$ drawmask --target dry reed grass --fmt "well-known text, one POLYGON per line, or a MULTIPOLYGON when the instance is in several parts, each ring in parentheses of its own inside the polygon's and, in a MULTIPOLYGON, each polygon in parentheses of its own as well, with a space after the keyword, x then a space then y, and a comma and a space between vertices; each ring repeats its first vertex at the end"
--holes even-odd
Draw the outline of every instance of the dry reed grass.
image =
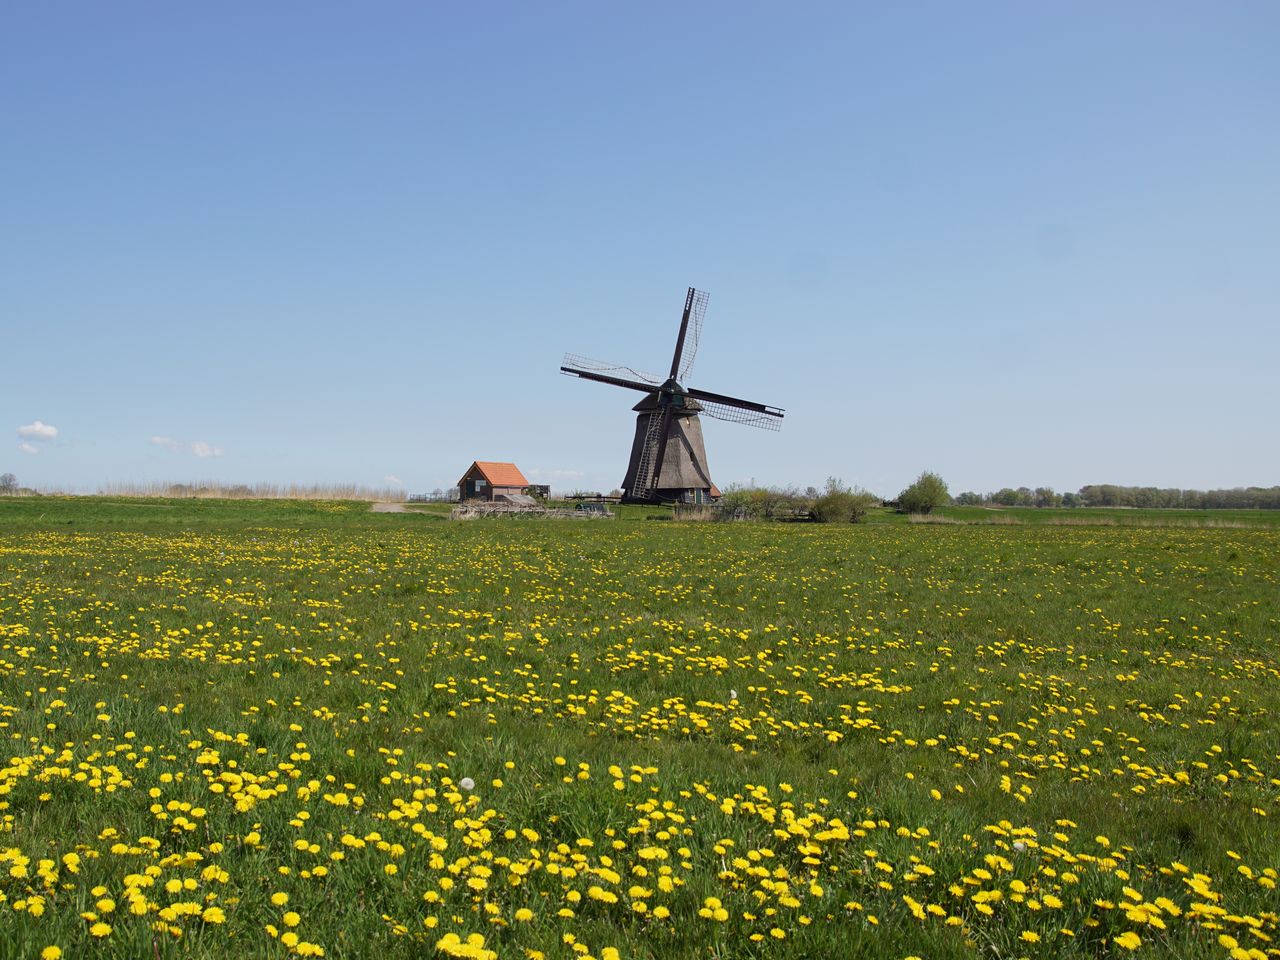
POLYGON ((215 481, 180 483, 154 481, 150 482, 105 483, 97 492, 99 496, 152 498, 249 499, 344 500, 353 500, 377 502, 402 502, 406 500, 406 490, 398 488, 373 488, 351 483, 323 484, 277 484, 273 483, 237 484, 226 484, 215 481))
POLYGON ((1192 518, 1163 518, 1147 516, 1137 516, 1130 518, 1103 517, 1093 518, 1057 518, 1044 521, 1044 525, 1075 526, 1114 526, 1137 527, 1203 528, 1261 529, 1270 526, 1265 523, 1250 523, 1246 521, 1192 518))
POLYGON ((717 519, 720 512, 715 506, 707 505, 698 505, 676 504, 673 509, 672 520, 686 522, 705 522, 717 519))

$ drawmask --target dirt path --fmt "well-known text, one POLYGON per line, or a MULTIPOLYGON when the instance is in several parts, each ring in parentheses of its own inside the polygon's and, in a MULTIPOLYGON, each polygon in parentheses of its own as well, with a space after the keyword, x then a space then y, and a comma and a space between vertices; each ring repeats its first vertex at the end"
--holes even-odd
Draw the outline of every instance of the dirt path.
POLYGON ((401 502, 375 502, 371 504, 371 511, 379 513, 400 513, 407 512, 405 505, 401 502))

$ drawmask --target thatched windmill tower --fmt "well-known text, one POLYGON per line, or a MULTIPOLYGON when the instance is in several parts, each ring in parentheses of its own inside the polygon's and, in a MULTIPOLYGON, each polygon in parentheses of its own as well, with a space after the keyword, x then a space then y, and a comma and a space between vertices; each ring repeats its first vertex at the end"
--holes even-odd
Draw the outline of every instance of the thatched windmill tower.
POLYGON ((709 297, 706 293, 689 287, 669 375, 664 381, 624 366, 606 364, 567 354, 560 370, 566 374, 643 392, 647 396, 634 406, 637 416, 630 461, 623 484, 624 500, 631 502, 708 502, 714 488, 709 471, 699 414, 776 431, 779 427, 783 409, 681 385, 692 366, 709 297))

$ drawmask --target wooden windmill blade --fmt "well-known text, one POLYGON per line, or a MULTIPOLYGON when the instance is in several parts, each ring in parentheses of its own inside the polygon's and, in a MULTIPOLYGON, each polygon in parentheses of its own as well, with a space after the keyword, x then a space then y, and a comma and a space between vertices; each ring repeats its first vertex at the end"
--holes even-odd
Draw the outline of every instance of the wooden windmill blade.
POLYGON ((569 374, 581 376, 588 373, 643 382, 656 387, 663 383, 663 378, 627 365, 610 363, 596 360, 572 353, 565 353, 560 370, 569 374))
POLYGON ((709 301, 709 293, 690 287, 688 291, 677 344, 676 355, 673 360, 671 376, 681 381, 687 377, 692 368, 697 352, 704 318, 709 301))
POLYGON ((727 422, 743 424, 765 430, 776 432, 781 428, 782 411, 761 411, 699 398, 697 402, 703 414, 715 419, 727 422))
MULTIPOLYGON (((697 352, 703 320, 709 300, 709 293, 688 287, 670 371, 669 384, 684 378, 691 368, 697 352)), ((664 403, 651 478, 650 489, 656 488, 660 481, 670 435, 670 426, 678 395, 669 395, 664 403)), ((678 402, 683 405, 682 397, 678 402)))
POLYGON ((651 384, 615 377, 589 371, 579 370, 569 367, 561 366, 561 373, 579 378, 635 390, 646 393, 653 393, 657 387, 651 384))
POLYGON ((741 399, 696 388, 689 388, 686 394, 696 400, 699 406, 708 416, 728 422, 741 423, 775 431, 780 430, 780 422, 786 412, 781 408, 741 399))

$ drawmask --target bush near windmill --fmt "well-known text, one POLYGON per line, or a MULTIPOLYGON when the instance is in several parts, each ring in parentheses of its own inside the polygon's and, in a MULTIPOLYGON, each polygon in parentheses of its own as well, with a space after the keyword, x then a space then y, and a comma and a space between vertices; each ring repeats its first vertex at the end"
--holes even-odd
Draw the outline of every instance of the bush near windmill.
POLYGON ((802 491, 797 487, 766 487, 731 485, 724 493, 718 505, 716 520, 734 520, 812 521, 822 523, 856 523, 865 521, 872 510, 882 506, 883 498, 860 487, 849 487, 838 478, 831 477, 821 491, 811 486, 802 491))
POLYGON ((946 483, 938 474, 925 470, 916 481, 902 491, 897 498, 897 508, 902 514, 928 514, 935 508, 949 504, 951 500, 946 483))
POLYGON ((810 509, 811 518, 816 522, 827 523, 856 523, 864 520, 870 511, 881 505, 881 499, 874 494, 859 487, 848 488, 839 478, 831 477, 827 482, 824 491, 814 500, 810 509))
POLYGON ((720 501, 720 520, 779 520, 793 518, 800 514, 808 514, 812 499, 795 487, 766 487, 732 484, 724 492, 720 501))

